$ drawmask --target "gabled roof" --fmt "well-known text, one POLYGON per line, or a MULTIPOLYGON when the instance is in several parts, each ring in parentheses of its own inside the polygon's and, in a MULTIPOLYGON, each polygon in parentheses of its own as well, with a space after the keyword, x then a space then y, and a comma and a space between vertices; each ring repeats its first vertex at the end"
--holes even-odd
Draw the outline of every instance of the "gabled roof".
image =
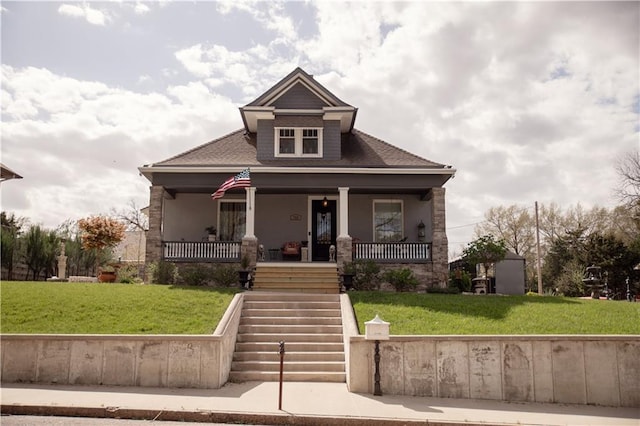
POLYGON ((355 120, 357 109, 341 100, 314 79, 313 76, 298 67, 256 99, 240 109, 241 116, 246 130, 252 133, 256 132, 258 120, 273 120, 277 114, 292 114, 290 113, 321 115, 326 119, 337 120, 341 121, 341 129, 343 133, 352 130, 355 120))
POLYGON ((0 181, 2 181, 12 179, 22 179, 23 177, 19 175, 15 172, 1 163, 0 164, 0 181))
POLYGON ((297 68, 256 99, 245 106, 271 106, 273 102, 298 83, 302 84, 311 90, 314 94, 320 98, 329 106, 338 107, 336 106, 352 107, 338 98, 313 78, 313 76, 307 73, 299 67, 297 68))
POLYGON ((354 128, 353 132, 342 134, 342 154, 340 159, 336 160, 312 159, 283 159, 257 160, 256 139, 255 134, 247 133, 243 128, 227 135, 209 142, 163 161, 150 165, 154 167, 199 167, 252 166, 298 167, 359 168, 408 168, 447 169, 447 166, 417 156, 354 128))

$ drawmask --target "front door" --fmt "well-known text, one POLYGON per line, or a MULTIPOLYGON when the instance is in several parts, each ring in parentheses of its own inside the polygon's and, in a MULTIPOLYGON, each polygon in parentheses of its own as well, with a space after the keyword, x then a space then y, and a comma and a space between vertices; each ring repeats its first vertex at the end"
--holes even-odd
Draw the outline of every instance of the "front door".
POLYGON ((336 245, 337 226, 336 207, 337 203, 336 200, 312 200, 311 241, 312 261, 329 261, 330 257, 329 250, 331 245, 336 245))

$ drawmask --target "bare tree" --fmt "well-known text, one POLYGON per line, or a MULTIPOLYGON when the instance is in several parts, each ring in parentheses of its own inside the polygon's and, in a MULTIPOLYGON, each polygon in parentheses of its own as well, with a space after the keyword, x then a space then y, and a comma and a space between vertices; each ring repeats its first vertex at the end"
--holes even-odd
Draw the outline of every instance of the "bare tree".
POLYGON ((127 225, 127 230, 132 231, 141 230, 139 231, 144 231, 148 230, 148 218, 141 207, 136 204, 135 200, 131 199, 126 207, 120 210, 112 209, 111 216, 115 217, 127 225))
POLYGON ((620 200, 626 204, 638 208, 640 205, 640 150, 635 150, 624 154, 618 161, 616 165, 616 170, 620 180, 616 192, 620 200))

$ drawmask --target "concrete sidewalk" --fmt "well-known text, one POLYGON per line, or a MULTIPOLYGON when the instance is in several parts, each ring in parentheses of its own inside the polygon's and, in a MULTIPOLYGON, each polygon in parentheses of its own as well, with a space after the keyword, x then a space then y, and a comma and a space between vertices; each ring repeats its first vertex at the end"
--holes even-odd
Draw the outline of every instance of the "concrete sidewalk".
POLYGON ((51 415, 209 422, 279 425, 283 424, 320 425, 393 425, 401 424, 485 425, 640 425, 640 409, 532 403, 508 403, 499 401, 450 399, 398 396, 375 396, 348 392, 345 383, 312 383, 284 382, 282 411, 278 410, 278 382, 248 382, 240 384, 229 384, 218 390, 90 386, 69 386, 18 384, 3 384, 1 391, 2 414, 51 415))

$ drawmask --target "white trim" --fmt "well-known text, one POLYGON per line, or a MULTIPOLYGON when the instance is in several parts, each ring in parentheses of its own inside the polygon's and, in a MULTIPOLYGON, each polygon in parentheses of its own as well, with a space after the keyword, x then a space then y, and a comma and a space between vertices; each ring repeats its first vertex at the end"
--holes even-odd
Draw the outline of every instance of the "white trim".
POLYGON ((277 158, 322 158, 323 154, 323 127, 312 127, 308 126, 304 127, 290 126, 281 126, 279 127, 274 127, 274 156, 277 158), (307 154, 303 153, 303 134, 304 130, 316 130, 318 133, 317 137, 318 141, 318 153, 307 154), (294 153, 280 153, 280 130, 294 130, 294 153))
POLYGON ((268 98, 264 100, 263 105, 269 105, 273 103, 283 95, 289 91, 293 86, 299 82, 308 89, 316 96, 329 106, 333 106, 333 103, 327 95, 327 91, 323 90, 303 75, 297 72, 291 79, 283 84, 279 90, 275 92, 268 98))
MULTIPOLYGON (((364 174, 383 175, 388 174, 411 175, 455 175, 456 169, 450 167, 446 168, 435 168, 431 169, 419 168, 362 168, 318 167, 262 167, 258 165, 249 165, 252 173, 262 173, 269 174, 273 173, 336 174, 364 174)), ((237 173, 247 165, 232 167, 226 166, 222 167, 208 166, 189 167, 181 166, 151 166, 143 166, 138 168, 140 173, 158 172, 167 173, 237 173)))

